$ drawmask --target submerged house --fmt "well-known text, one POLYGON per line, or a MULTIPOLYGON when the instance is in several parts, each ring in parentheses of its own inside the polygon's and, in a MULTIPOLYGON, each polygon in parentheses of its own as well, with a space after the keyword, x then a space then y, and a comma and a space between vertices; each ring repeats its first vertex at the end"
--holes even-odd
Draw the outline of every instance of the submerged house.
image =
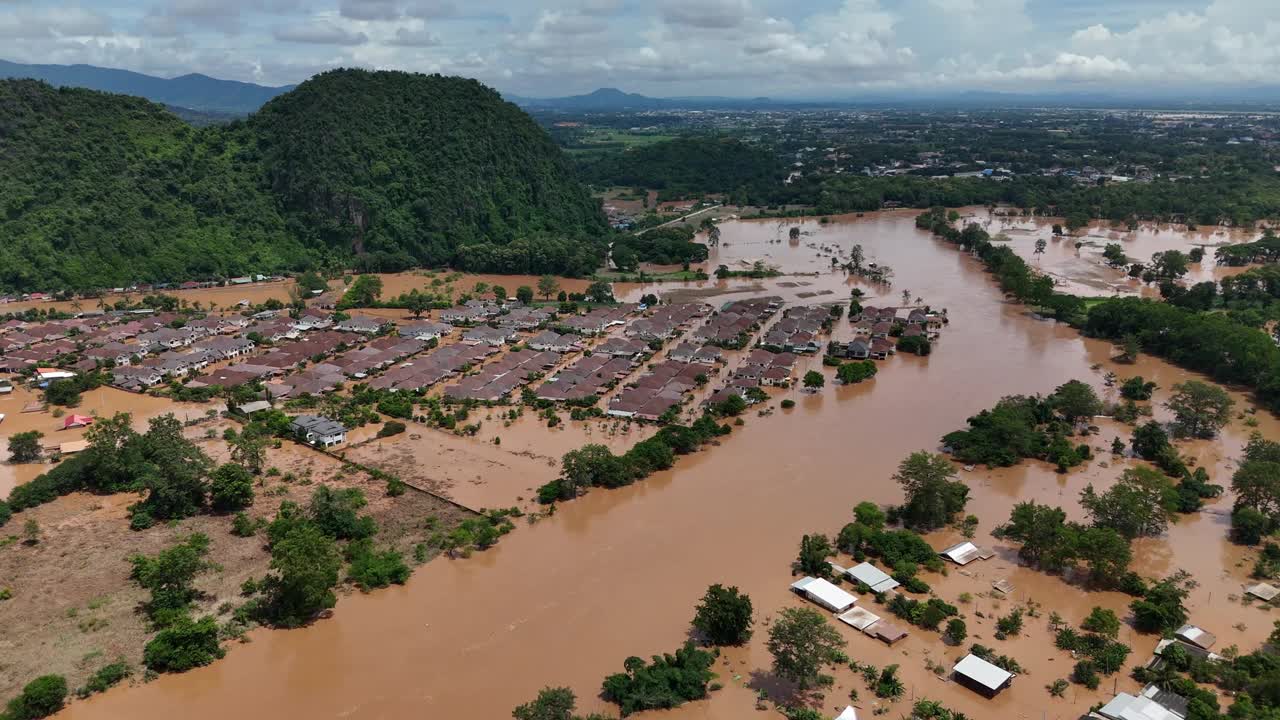
POLYGON ((813 602, 835 613, 841 613, 853 606, 857 601, 856 597, 826 580, 821 578, 806 577, 790 585, 792 590, 813 602))
POLYGON ((973 654, 969 654, 958 662, 953 669, 953 674, 957 682, 989 698, 994 697, 1012 683, 1013 674, 973 654))
POLYGON ((301 415, 294 418, 290 424, 290 429, 301 440, 310 444, 328 447, 345 441, 347 429, 340 423, 325 417, 309 415, 301 415))

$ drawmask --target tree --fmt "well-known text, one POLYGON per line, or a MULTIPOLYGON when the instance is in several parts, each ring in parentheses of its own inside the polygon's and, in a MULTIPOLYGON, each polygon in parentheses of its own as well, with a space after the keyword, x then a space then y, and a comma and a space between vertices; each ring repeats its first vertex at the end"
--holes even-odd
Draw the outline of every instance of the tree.
POLYGON ((592 443, 588 444, 577 450, 567 452, 562 458, 561 469, 561 478, 565 485, 574 490, 574 494, 588 487, 595 486, 610 488, 618 487, 631 483, 634 479, 625 461, 616 455, 605 445, 592 443))
POLYGON ((194 533, 181 542, 162 551, 153 557, 134 555, 129 559, 132 566, 131 578, 141 587, 149 591, 151 599, 144 605, 149 618, 158 626, 168 625, 186 612, 199 594, 194 585, 195 578, 213 567, 206 559, 210 539, 202 533, 194 533))
POLYGON ((217 468, 213 473, 210 488, 210 499, 212 507, 216 512, 234 512, 252 505, 254 500, 253 477, 249 470, 235 463, 226 463, 217 468))
POLYGON ((332 590, 337 584, 341 558, 332 539, 311 522, 301 521, 284 538, 272 544, 270 567, 274 572, 265 578, 263 584, 266 590, 265 615, 279 627, 296 627, 306 623, 318 613, 333 606, 336 600, 332 590))
POLYGON ((1173 280, 1181 277, 1189 271, 1187 255, 1178 250, 1171 250, 1154 253, 1149 267, 1154 274, 1156 278, 1173 280))
POLYGON ((507 289, 503 286, 495 284, 490 288, 496 300, 501 301, 505 300, 508 296, 507 289))
POLYGON ((1117 638, 1120 627, 1120 621, 1114 611, 1108 608, 1094 607, 1080 626, 1087 631, 1104 635, 1111 638, 1117 638))
POLYGON ((618 704, 623 717, 642 710, 673 708, 692 700, 702 699, 706 696, 709 682, 716 676, 710 669, 715 662, 715 654, 696 648, 692 642, 687 642, 673 654, 654 656, 648 665, 639 657, 628 657, 624 662, 625 672, 611 675, 604 679, 602 698, 618 704))
POLYGON ((1229 420, 1234 402, 1223 388, 1196 380, 1189 380, 1173 386, 1174 394, 1164 405, 1175 414, 1175 422, 1171 425, 1176 437, 1213 438, 1229 420))
POLYGON ((142 502, 132 507, 135 527, 140 514, 159 520, 180 519, 196 514, 204 506, 208 487, 207 477, 212 465, 210 458, 196 445, 184 437, 182 423, 171 414, 150 419, 147 433, 135 441, 143 458, 141 464, 130 469, 137 477, 136 482, 147 490, 147 496, 142 502))
POLYGON ((964 621, 958 618, 953 618, 947 622, 945 633, 949 641, 953 645, 958 646, 964 641, 967 636, 967 627, 964 621))
POLYGON ((1138 337, 1131 333, 1124 335, 1121 341, 1121 353, 1116 359, 1117 361, 1131 364, 1136 362, 1139 356, 1141 350, 1141 346, 1138 337))
POLYGON ((217 624, 213 617, 207 616, 195 621, 183 613, 161 630, 144 648, 144 663, 151 672, 184 672, 195 667, 207 665, 226 654, 219 644, 217 624))
POLYGON ((854 509, 854 514, 856 522, 873 530, 881 530, 885 525, 887 518, 885 513, 874 503, 867 501, 862 501, 854 509))
POLYGON ((703 634, 713 645, 742 645, 751 637, 753 607, 750 598, 736 587, 726 588, 722 585, 716 584, 709 587, 698 606, 692 623, 693 627, 703 634))
POLYGON ((1035 255, 1043 254, 1047 247, 1047 241, 1043 238, 1037 238, 1035 242, 1034 251, 1035 255))
POLYGON ((44 675, 33 680, 27 684, 19 695, 8 702, 6 713, 2 716, 7 720, 39 720, 60 711, 64 706, 68 690, 65 678, 60 675, 44 675))
POLYGON ((1151 399, 1153 392, 1159 387, 1154 381, 1147 381, 1141 376, 1135 376, 1124 380, 1121 385, 1120 389, 1120 393, 1123 398, 1136 401, 1147 400, 1151 399))
POLYGON ((533 302, 534 296, 533 288, 525 285, 520 285, 516 291, 516 299, 521 303, 527 305, 533 302))
POLYGON ((1081 419, 1090 418, 1100 413, 1102 409, 1102 403, 1091 386, 1078 380, 1071 380, 1056 388, 1049 400, 1053 407, 1069 422, 1073 423, 1081 419))
POLYGON ((1119 268, 1128 264, 1128 259, 1124 252, 1122 244, 1117 243, 1108 243, 1104 249, 1103 256, 1107 261, 1110 266, 1119 268))
POLYGON ((585 293, 585 297, 589 302, 600 303, 611 303, 615 302, 611 284, 605 281, 598 280, 591 283, 588 287, 585 293))
POLYGON ((815 370, 811 370, 806 372, 803 378, 803 384, 806 389, 815 390, 822 388, 825 383, 825 378, 822 373, 815 370))
POLYGON ((559 291, 560 287, 559 283, 555 277, 551 275, 542 275, 537 282, 538 293, 543 296, 544 300, 548 300, 559 291))
MULTIPOLYGON (((341 540, 357 540, 370 537, 376 533, 376 525, 372 517, 358 515, 357 511, 363 508, 367 502, 362 490, 355 488, 333 489, 327 485, 321 484, 313 493, 308 506, 308 516, 310 521, 328 536, 341 540)), ((269 535, 274 543, 277 534, 269 530, 269 535)))
POLYGON ((962 482, 953 480, 957 472, 949 459, 941 455, 920 451, 913 453, 901 462, 893 478, 903 487, 906 499, 902 514, 905 524, 914 529, 925 531, 940 528, 949 524, 955 514, 963 510, 968 498, 968 487, 962 482))
POLYGON ((1074 542, 1071 549, 1076 558, 1085 565, 1089 572, 1089 581, 1094 587, 1109 588, 1120 586, 1132 560, 1132 552, 1128 540, 1114 529, 1102 527, 1077 528, 1073 534, 1074 542))
POLYGON ((773 670, 778 675, 797 684, 803 690, 818 682, 822 668, 829 663, 835 662, 846 645, 842 635, 828 624, 823 615, 809 608, 793 608, 781 609, 770 630, 767 646, 773 657, 773 670))
POLYGON ((254 475, 261 474, 266 458, 267 439, 255 430, 246 428, 243 432, 233 435, 228 442, 230 446, 232 461, 243 466, 254 475))
POLYGON ((850 251, 850 266, 856 271, 860 271, 865 258, 864 250, 861 244, 855 244, 850 251))
POLYGON ((541 690, 535 700, 517 707, 513 710, 512 715, 515 720, 609 720, 604 716, 593 713, 584 718, 573 714, 576 707, 576 695, 567 687, 546 687, 541 690))
POLYGON ((1126 469, 1116 483, 1104 493, 1098 494, 1090 483, 1081 494, 1080 504, 1090 516, 1095 526, 1110 528, 1129 539, 1163 534, 1172 516, 1170 505, 1176 501, 1176 492, 1171 482, 1160 472, 1144 467, 1126 469))
POLYGON ((1155 633, 1171 632, 1186 623, 1187 615, 1183 602, 1189 595, 1189 576, 1184 572, 1180 572, 1172 576, 1150 586, 1144 596, 1130 604, 1130 608, 1134 615, 1134 625, 1140 632, 1155 633))
POLYGON ((39 440, 44 436, 42 432, 35 430, 16 433, 9 438, 8 445, 8 450, 10 454, 10 461, 14 463, 27 463, 37 461, 40 457, 43 450, 39 440))
POLYGON ((414 318, 420 318, 423 313, 431 307, 431 299, 426 295, 415 291, 410 293, 405 299, 405 307, 410 311, 414 318))
POLYGON ((820 577, 825 577, 830 569, 826 559, 835 554, 835 552, 826 536, 822 534, 807 534, 802 537, 797 560, 793 568, 805 574, 820 577))
POLYGON ((383 291, 383 284, 381 278, 375 274, 362 274, 357 277, 348 288, 339 303, 338 309, 376 306, 383 291))

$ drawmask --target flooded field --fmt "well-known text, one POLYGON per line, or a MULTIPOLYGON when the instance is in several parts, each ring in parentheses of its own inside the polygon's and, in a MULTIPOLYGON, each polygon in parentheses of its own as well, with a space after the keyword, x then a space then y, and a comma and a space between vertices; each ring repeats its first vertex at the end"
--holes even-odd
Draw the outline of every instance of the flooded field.
MULTIPOLYGON (((0 426, 0 457, 8 458, 7 439, 13 434, 35 430, 43 433, 42 446, 51 447, 83 438, 88 427, 63 428, 67 415, 76 414, 97 417, 109 417, 121 411, 133 414, 134 426, 139 430, 145 430, 150 418, 169 413, 184 421, 203 416, 210 410, 221 411, 225 406, 220 403, 203 404, 189 403, 175 403, 167 399, 132 393, 109 387, 102 387, 83 393, 81 403, 75 408, 63 408, 64 414, 55 418, 52 408, 34 412, 23 412, 24 408, 40 402, 39 393, 22 386, 15 386, 12 393, 0 396, 0 412, 6 416, 0 426)), ((0 499, 6 498, 14 486, 30 480, 52 467, 47 463, 12 464, 0 461, 0 499)))
MULTIPOLYGON (((655 717, 736 719, 751 716, 758 688, 778 693, 765 644, 767 621, 780 607, 802 603, 786 589, 801 534, 839 531, 857 502, 899 503, 902 495, 890 478, 900 460, 914 450, 937 448, 940 437, 1006 394, 1047 392, 1070 378, 1089 381, 1105 395, 1101 374, 1142 375, 1159 383, 1156 404, 1188 373, 1150 358, 1125 367, 1110 363, 1113 348, 1007 304, 976 262, 913 226, 914 212, 891 212, 821 224, 808 220, 796 242, 777 221, 727 223, 708 264, 741 267, 758 259, 812 275, 629 288, 628 299, 651 289, 671 299, 701 298, 716 304, 753 295, 778 295, 795 302, 844 301, 855 283, 829 265, 861 243, 869 260, 894 267, 893 286, 861 285, 873 304, 897 304, 904 292, 948 313, 950 324, 929 358, 891 357, 874 380, 846 388, 829 386, 819 394, 779 391, 797 405, 762 418, 752 414, 722 444, 681 459, 674 469, 618 491, 594 491, 467 560, 430 562, 400 588, 342 598, 334 616, 299 632, 256 631, 218 664, 71 704, 63 718, 351 717, 503 718, 546 685, 568 685, 578 694, 580 711, 610 709, 597 697, 603 676, 621 670, 624 657, 671 651, 685 639, 695 604, 710 583, 735 584, 754 598, 757 634, 748 646, 726 652, 715 668, 726 687, 711 698, 655 717)), ((944 576, 923 574, 939 596, 953 602, 964 591, 976 597, 961 609, 970 624, 970 638, 1016 658, 1028 671, 994 701, 931 674, 926 658, 948 665, 964 653, 922 630, 890 649, 840 624, 850 658, 880 666, 900 662, 908 695, 890 715, 906 712, 908 698, 930 697, 974 718, 1075 718, 1114 690, 1110 677, 1096 693, 1073 685, 1064 698, 1051 698, 1043 686, 1070 673, 1071 656, 1053 649, 1045 623, 1051 609, 1077 625, 1095 604, 1123 610, 1130 598, 1114 593, 1089 593, 1062 580, 1018 567, 1015 548, 989 535, 1017 502, 1033 499, 1061 505, 1078 518, 1077 494, 1088 483, 1106 487, 1124 467, 1105 454, 1065 476, 1038 462, 1004 470, 960 472, 972 489, 967 511, 982 519, 975 541, 995 548, 998 556, 944 576), (1040 603, 1040 618, 1027 618, 1024 634, 1004 642, 992 639, 992 617, 1028 600, 1040 603), (996 603, 989 590, 997 578, 1014 585, 1013 598, 996 603)), ((1225 542, 1229 495, 1171 526, 1168 536, 1136 544, 1134 569, 1153 577, 1184 567, 1200 581, 1188 603, 1193 621, 1247 652, 1267 636, 1273 619, 1263 608, 1242 606, 1237 597, 1248 572, 1243 551, 1225 542)), ((551 432, 526 418, 507 428, 487 422, 485 432, 501 432, 501 456, 493 455, 492 436, 461 440, 431 432, 364 446, 353 452, 484 482, 476 491, 526 492, 555 473, 545 460, 576 446, 581 428, 551 432)), ((1218 442, 1183 447, 1223 485, 1252 428, 1235 419, 1218 442)), ((846 668, 839 668, 822 708, 832 714, 857 687, 862 714, 871 715, 872 693, 846 668)), ((1120 636, 1135 649, 1129 663, 1145 661, 1156 639, 1125 631, 1120 636)), ((1103 433, 1090 441, 1100 449, 1129 429, 1103 423, 1103 433)), ((1256 430, 1280 439, 1280 422, 1260 413, 1256 430)), ((1115 676, 1114 688, 1133 691, 1127 672, 1115 676)), ((928 539, 938 548, 956 536, 948 530, 928 539)), ((834 337, 852 335, 843 319, 834 337)))

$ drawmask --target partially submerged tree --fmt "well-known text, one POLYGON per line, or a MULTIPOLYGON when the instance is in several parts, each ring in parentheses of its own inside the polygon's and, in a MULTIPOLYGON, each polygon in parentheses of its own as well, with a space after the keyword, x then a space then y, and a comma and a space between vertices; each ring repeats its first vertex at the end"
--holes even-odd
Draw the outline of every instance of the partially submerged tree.
POLYGON ((770 628, 767 646, 773 657, 773 670, 778 675, 797 684, 803 690, 819 682, 822 669, 827 665, 836 661, 845 646, 845 640, 837 630, 829 625, 823 615, 809 608, 782 608, 770 628))

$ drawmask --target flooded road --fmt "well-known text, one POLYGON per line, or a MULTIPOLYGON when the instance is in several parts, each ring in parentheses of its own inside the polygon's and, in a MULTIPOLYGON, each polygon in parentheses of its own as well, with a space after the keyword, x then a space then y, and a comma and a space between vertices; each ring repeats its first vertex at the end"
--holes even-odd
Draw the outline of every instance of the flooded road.
MULTIPOLYGON (((948 313, 951 321, 930 358, 896 357, 884 362, 875 380, 850 387, 829 386, 816 395, 786 390, 797 406, 763 418, 752 414, 721 445, 678 460, 676 468, 619 491, 594 491, 467 560, 432 562, 418 570, 405 587, 343 597, 333 617, 298 631, 257 631, 212 666, 74 703, 60 717, 71 718, 397 718, 503 718, 546 685, 568 685, 579 695, 579 711, 610 709, 597 697, 603 677, 621 670, 624 657, 671 651, 684 640, 695 604, 710 583, 736 584, 754 598, 757 635, 747 647, 728 651, 715 667, 725 688, 706 700, 654 718, 743 718, 753 711, 756 686, 770 688, 764 618, 801 601, 786 590, 801 534, 839 531, 857 502, 899 503, 902 493, 889 476, 910 451, 936 448, 940 437, 1006 394, 1047 392, 1072 377, 1101 386, 1104 370, 1158 381, 1157 403, 1186 373, 1148 357, 1129 367, 1109 364, 1112 348, 1007 304, 976 262, 914 227, 914 213, 899 212, 822 225, 810 220, 794 244, 776 221, 727 223, 709 266, 763 257, 789 270, 819 273, 760 281, 708 282, 682 289, 715 303, 739 289, 812 302, 848 298, 851 280, 829 270, 830 258, 862 243, 868 259, 894 267, 893 287, 866 286, 870 304, 896 304, 903 290, 948 313)), ((967 511, 982 519, 975 541, 995 547, 998 557, 943 576, 922 574, 940 596, 952 602, 964 591, 976 597, 960 609, 968 618, 971 639, 1014 657, 1029 671, 991 702, 928 672, 926 658, 949 665, 964 652, 919 629, 892 650, 839 624, 850 658, 882 666, 900 662, 909 697, 929 697, 976 718, 1073 718, 1111 693, 1111 677, 1096 694, 1074 685, 1064 698, 1051 698, 1043 686, 1070 673, 1070 655, 1053 650, 1044 621, 1052 609, 1077 625, 1094 604, 1123 609, 1130 598, 1113 593, 1089 593, 1050 576, 1016 567, 1016 549, 988 535, 1017 502, 1033 499, 1062 504, 1076 518, 1078 493, 1089 481, 1104 487, 1120 470, 1107 453, 1065 477, 1039 462, 1004 470, 960 472, 973 489, 967 511), (997 578, 1010 580, 1017 601, 1037 600, 1042 618, 1028 618, 1023 636, 994 641, 991 617, 1014 607, 986 596, 997 578)), ((1225 542, 1229 496, 1172 526, 1166 537, 1137 543, 1134 569, 1152 577, 1185 567, 1201 582, 1188 603, 1193 621, 1247 652, 1268 634, 1271 617, 1258 607, 1243 607, 1234 599, 1247 573, 1242 551, 1225 542)), ((1217 483, 1228 483, 1233 459, 1252 430, 1237 419, 1217 443, 1190 447, 1217 483)), ((847 668, 839 668, 823 707, 828 713, 846 704, 849 688, 860 690, 862 712, 870 716, 873 696, 847 668)), ((1124 630, 1120 636, 1135 648, 1130 662, 1144 662, 1156 639, 1124 630)), ((1107 424, 1090 443, 1100 448, 1127 431, 1107 424)), ((1280 424, 1260 413, 1257 430, 1280 439, 1280 424)), ((928 539, 938 548, 956 535, 947 530, 928 539)), ((1113 687, 1132 691, 1136 684, 1122 672, 1113 687)), ((835 337, 852 334, 842 319, 835 337)), ((892 712, 907 712, 906 698, 892 712)), ((654 286, 675 294, 677 285, 654 286)))

